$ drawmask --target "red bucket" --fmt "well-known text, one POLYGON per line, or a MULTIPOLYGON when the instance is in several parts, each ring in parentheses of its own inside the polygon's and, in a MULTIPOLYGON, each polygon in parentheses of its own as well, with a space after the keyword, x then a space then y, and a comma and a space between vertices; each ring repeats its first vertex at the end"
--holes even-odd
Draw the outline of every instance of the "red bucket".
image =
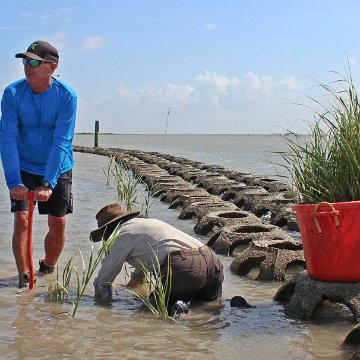
POLYGON ((360 201, 355 201, 351 202, 327 203, 301 205, 297 204, 292 207, 292 210, 296 211, 299 224, 303 247, 305 260, 309 276, 315 279, 323 281, 343 282, 360 281, 360 201))

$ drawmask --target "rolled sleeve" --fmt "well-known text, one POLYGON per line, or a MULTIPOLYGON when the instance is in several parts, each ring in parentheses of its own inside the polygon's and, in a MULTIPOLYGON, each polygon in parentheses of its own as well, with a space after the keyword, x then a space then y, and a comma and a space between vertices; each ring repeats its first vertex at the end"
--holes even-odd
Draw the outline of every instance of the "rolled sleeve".
POLYGON ((125 238, 121 233, 118 238, 115 242, 110 249, 109 254, 105 256, 101 263, 101 267, 99 270, 97 278, 94 281, 94 287, 98 289, 102 297, 107 297, 111 296, 112 291, 112 287, 111 285, 115 279, 117 275, 121 272, 123 265, 127 258, 132 248, 132 243, 126 240, 126 236, 125 238))

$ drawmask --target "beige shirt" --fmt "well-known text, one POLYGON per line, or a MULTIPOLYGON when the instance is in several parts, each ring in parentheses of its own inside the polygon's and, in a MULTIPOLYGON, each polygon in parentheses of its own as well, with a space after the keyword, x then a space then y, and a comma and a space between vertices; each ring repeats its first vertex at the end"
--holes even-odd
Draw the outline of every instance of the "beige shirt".
POLYGON ((103 259, 102 264, 97 277, 94 281, 94 287, 98 288, 102 297, 110 297, 112 292, 112 283, 120 272, 125 261, 136 268, 132 275, 133 279, 140 282, 143 280, 142 273, 143 265, 149 271, 153 270, 157 263, 162 264, 169 253, 183 249, 198 248, 204 245, 203 243, 191 236, 162 221, 155 219, 139 218, 135 218, 128 221, 121 227, 119 235, 112 246, 107 256, 103 259))

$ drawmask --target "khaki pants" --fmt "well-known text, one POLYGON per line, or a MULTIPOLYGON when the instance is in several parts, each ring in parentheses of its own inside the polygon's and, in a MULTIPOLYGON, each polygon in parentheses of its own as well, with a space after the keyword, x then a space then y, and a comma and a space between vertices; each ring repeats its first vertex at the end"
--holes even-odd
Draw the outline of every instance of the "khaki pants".
POLYGON ((217 256, 207 245, 194 249, 187 249, 171 253, 166 258, 163 264, 162 269, 163 279, 166 279, 169 259, 172 272, 172 277, 169 307, 179 299, 186 302, 194 300, 212 301, 221 296, 222 290, 222 283, 224 278, 223 273, 223 266, 217 256))

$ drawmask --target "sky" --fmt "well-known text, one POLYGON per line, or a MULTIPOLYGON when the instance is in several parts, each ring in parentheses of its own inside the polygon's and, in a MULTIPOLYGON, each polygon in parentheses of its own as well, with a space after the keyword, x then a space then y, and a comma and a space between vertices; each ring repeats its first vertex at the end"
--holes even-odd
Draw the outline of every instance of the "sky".
POLYGON ((76 132, 93 132, 95 120, 100 121, 100 131, 125 134, 203 134, 270 134, 289 131, 306 133, 317 109, 316 102, 308 98, 323 99, 325 95, 316 84, 336 80, 350 68, 354 83, 358 84, 360 53, 359 39, 360 29, 360 2, 356 0, 250 0, 138 0, 34 1, 7 1, 1 0, 2 19, 0 26, 2 45, 0 52, 0 93, 10 83, 24 77, 22 62, 13 55, 24 50, 35 40, 46 40, 58 49, 61 59, 55 75, 74 89, 78 96, 76 132))

